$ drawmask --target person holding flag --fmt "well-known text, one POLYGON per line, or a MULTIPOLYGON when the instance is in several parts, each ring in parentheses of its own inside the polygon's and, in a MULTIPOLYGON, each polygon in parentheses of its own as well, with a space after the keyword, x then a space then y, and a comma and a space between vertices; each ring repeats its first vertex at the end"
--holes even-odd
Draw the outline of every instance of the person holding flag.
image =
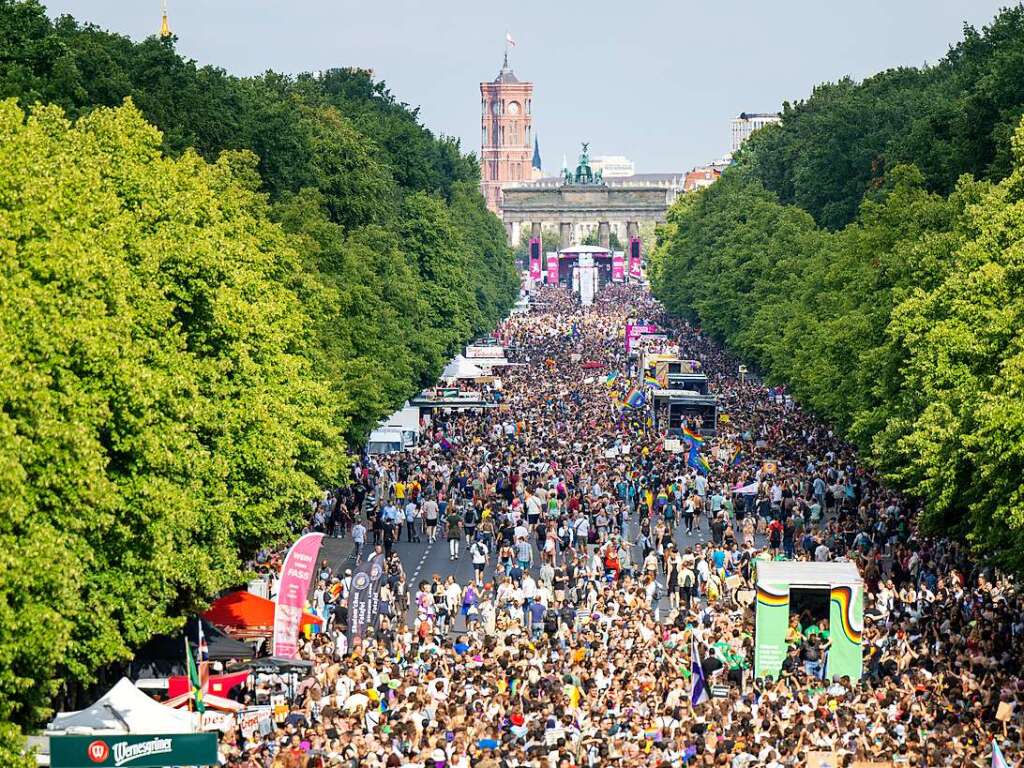
POLYGON ((626 403, 630 408, 637 409, 642 407, 646 402, 646 397, 643 392, 633 387, 627 394, 626 403))
POLYGON ((734 448, 729 459, 729 467, 736 467, 741 463, 743 456, 742 446, 738 443, 734 448))
POLYGON ((691 641, 691 671, 690 679, 691 683, 690 696, 690 701, 691 707, 695 707, 709 700, 708 687, 705 678, 703 668, 700 657, 698 653, 696 638, 691 641))
POLYGON ((691 443, 691 446, 703 446, 704 442, 704 438, 697 432, 688 426, 684 426, 682 430, 683 434, 683 438, 691 443))
POLYGON ((687 465, 695 470, 703 476, 706 476, 710 471, 710 466, 706 459, 700 454, 696 443, 691 441, 691 445, 687 461, 687 465))

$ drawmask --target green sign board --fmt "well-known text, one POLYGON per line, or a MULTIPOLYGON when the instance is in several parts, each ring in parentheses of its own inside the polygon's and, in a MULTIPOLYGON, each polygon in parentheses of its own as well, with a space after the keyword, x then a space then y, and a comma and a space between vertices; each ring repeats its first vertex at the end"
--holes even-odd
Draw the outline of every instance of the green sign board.
POLYGON ((756 677, 770 676, 777 678, 787 654, 786 636, 789 622, 789 583, 781 581, 766 583, 758 581, 756 588, 754 673, 756 677))
POLYGON ((849 677, 856 682, 862 675, 863 587, 859 584, 832 586, 830 594, 830 634, 831 646, 828 653, 827 674, 829 678, 836 675, 849 677))
POLYGON ((206 766, 217 764, 217 739, 214 733, 196 734, 136 735, 50 736, 50 763, 53 768, 149 768, 169 766, 206 766))

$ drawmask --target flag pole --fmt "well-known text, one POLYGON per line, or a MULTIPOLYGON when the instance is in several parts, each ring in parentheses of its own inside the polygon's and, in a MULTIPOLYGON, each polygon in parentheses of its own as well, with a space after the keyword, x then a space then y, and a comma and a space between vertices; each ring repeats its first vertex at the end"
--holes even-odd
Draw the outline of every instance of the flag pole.
POLYGON ((188 662, 189 654, 188 641, 187 632, 184 632, 185 656, 185 671, 188 682, 190 695, 187 698, 187 706, 190 713, 192 712, 192 691, 191 678, 189 672, 189 666, 188 662))

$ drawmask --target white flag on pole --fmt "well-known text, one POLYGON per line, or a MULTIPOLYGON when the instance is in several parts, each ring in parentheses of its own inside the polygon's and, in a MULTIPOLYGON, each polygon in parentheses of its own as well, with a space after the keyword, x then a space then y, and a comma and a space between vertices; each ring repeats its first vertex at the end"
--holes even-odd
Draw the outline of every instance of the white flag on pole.
POLYGON ((512 37, 510 32, 506 32, 506 41, 509 47, 516 47, 516 42, 512 37))

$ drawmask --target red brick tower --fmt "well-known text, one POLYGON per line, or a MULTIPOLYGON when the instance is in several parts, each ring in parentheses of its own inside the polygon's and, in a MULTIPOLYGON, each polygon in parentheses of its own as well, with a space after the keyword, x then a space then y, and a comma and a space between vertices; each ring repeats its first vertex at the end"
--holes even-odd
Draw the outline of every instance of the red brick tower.
POLYGON ((481 83, 481 189, 489 208, 500 216, 501 202, 501 185, 507 182, 528 181, 532 179, 531 168, 534 139, 532 128, 532 83, 519 81, 509 66, 507 51, 502 68, 495 80, 481 83))

